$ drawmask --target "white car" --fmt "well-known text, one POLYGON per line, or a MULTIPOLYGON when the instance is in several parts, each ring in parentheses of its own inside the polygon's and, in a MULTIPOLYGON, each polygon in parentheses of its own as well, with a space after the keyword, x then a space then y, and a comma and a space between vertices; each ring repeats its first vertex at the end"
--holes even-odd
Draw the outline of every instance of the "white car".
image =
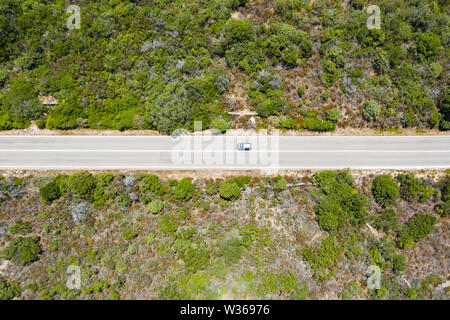
POLYGON ((250 151, 251 149, 251 143, 240 143, 238 144, 237 145, 237 149, 241 151, 250 151))

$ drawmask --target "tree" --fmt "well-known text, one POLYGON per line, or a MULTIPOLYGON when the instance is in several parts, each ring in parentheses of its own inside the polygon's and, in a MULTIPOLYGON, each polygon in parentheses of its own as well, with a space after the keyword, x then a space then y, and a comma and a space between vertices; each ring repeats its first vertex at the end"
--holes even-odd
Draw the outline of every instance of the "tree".
POLYGON ((85 199, 89 199, 93 190, 95 189, 96 185, 96 179, 92 174, 87 171, 82 171, 72 174, 68 181, 69 187, 71 191, 75 193, 81 198, 85 199))
POLYGON ((164 207, 164 203, 160 200, 158 199, 154 199, 156 200, 152 200, 148 206, 150 213, 155 214, 159 213, 164 207))
POLYGON ((331 121, 335 123, 339 121, 340 117, 340 110, 337 108, 334 108, 330 109, 325 112, 326 120, 331 121))
POLYGON ((275 192, 279 192, 285 190, 287 186, 287 182, 286 179, 285 179, 279 175, 277 175, 273 181, 273 189, 275 192))
POLYGON ((6 281, 3 277, 0 276, 0 300, 11 300, 16 297, 20 295, 21 291, 20 287, 15 284, 15 283, 10 281, 6 281))
POLYGON ((226 120, 221 117, 216 117, 211 123, 211 128, 217 132, 224 133, 230 128, 230 122, 226 120))
POLYGON ((387 74, 390 69, 390 63, 388 54, 383 50, 382 49, 378 50, 377 49, 377 54, 373 57, 372 64, 375 70, 378 74, 387 74))
POLYGON ((338 80, 339 76, 339 72, 337 68, 336 67, 335 63, 329 60, 324 61, 322 68, 323 70, 324 87, 330 87, 338 80))
POLYGON ((380 215, 376 217, 374 223, 374 227, 378 230, 382 230, 380 231, 387 232, 396 229, 398 225, 398 218, 396 213, 394 209, 389 209, 384 211, 380 214, 380 215))
POLYGON ((184 178, 179 181, 174 191, 174 197, 177 199, 184 200, 188 200, 193 197, 193 192, 194 192, 196 188, 194 184, 188 179, 184 178))
POLYGON ((392 264, 392 268, 394 272, 394 273, 399 274, 407 270, 408 265, 407 262, 406 258, 404 255, 398 254, 400 255, 395 255, 393 258, 392 264))
POLYGON ((30 82, 23 79, 19 79, 13 82, 10 89, 5 96, 5 105, 7 109, 14 115, 21 118, 29 120, 33 120, 37 119, 44 114, 46 108, 37 99, 36 95, 35 86, 30 82))
POLYGON ((220 197, 226 200, 234 200, 238 198, 240 194, 241 190, 241 189, 237 184, 234 179, 226 179, 226 180, 222 182, 220 186, 219 193, 220 197))
POLYGON ((435 33, 429 32, 427 33, 420 33, 416 38, 417 51, 421 54, 422 54, 428 59, 433 57, 441 48, 441 42, 439 38, 435 33))
POLYGON ((411 247, 415 242, 419 242, 423 239, 434 230, 434 226, 437 222, 437 218, 430 214, 419 213, 414 216, 399 230, 397 239, 397 243, 399 247, 403 249, 407 249, 411 247))
POLYGON ((42 199, 43 199, 45 203, 49 204, 53 201, 58 199, 61 197, 61 193, 58 181, 55 180, 57 179, 53 179, 53 180, 44 185, 40 187, 40 195, 42 199))
POLYGON ((167 85, 160 91, 156 89, 152 96, 150 96, 149 102, 146 107, 148 121, 152 127, 161 132, 170 133, 177 129, 182 128, 187 125, 188 121, 191 119, 193 112, 193 108, 191 103, 189 103, 186 90, 184 86, 181 82, 175 82, 167 85))
POLYGON ((251 41, 253 41, 255 37, 255 31, 253 25, 251 21, 247 19, 231 19, 227 21, 222 29, 221 34, 220 42, 223 48, 223 52, 230 46, 236 43, 251 41))
POLYGON ((20 237, 15 240, 11 241, 8 245, 3 251, 4 258, 23 265, 26 265, 38 260, 38 256, 41 252, 40 243, 40 237, 36 236, 27 238, 20 237))
POLYGON ((388 175, 379 175, 373 180, 372 185, 372 192, 376 201, 384 207, 392 205, 398 197, 399 193, 399 189, 397 185, 393 179, 388 175))
POLYGON ((369 121, 374 121, 378 120, 378 118, 381 112, 381 108, 379 104, 377 102, 373 101, 366 101, 363 106, 363 116, 364 120, 369 121))

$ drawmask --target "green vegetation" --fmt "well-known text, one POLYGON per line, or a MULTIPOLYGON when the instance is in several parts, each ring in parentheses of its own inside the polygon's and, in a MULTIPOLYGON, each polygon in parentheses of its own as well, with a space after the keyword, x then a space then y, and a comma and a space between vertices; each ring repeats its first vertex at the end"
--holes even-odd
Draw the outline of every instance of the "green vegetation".
POLYGON ((393 179, 388 175, 379 175, 373 180, 372 185, 372 192, 375 199, 379 204, 385 207, 392 205, 398 197, 399 189, 397 185, 393 179))
POLYGON ((93 175, 86 171, 81 171, 72 175, 71 175, 68 181, 68 186, 70 190, 76 194, 81 198, 85 199, 89 199, 93 190, 95 189, 96 185, 96 180, 93 175))
POLYGON ((184 178, 179 181, 174 191, 174 197, 177 199, 183 200, 187 200, 191 199, 196 188, 194 184, 192 184, 190 180, 186 178, 184 178))
POLYGON ((321 228, 327 231, 342 229, 349 221, 352 225, 359 226, 365 223, 368 213, 366 197, 358 192, 356 189, 352 188, 353 180, 348 171, 323 171, 312 175, 312 181, 319 189, 321 194, 319 202, 315 208, 316 218, 321 228))
POLYGON ((434 215, 418 213, 412 218, 399 230, 397 242, 400 248, 410 248, 415 242, 419 242, 423 239, 434 230, 434 226, 437 222, 437 218, 434 215))
POLYGON ((2 252, 5 259, 10 260, 13 262, 19 263, 23 265, 26 265, 38 260, 38 256, 41 252, 41 248, 39 243, 40 239, 38 236, 26 238, 20 237, 13 241, 9 243, 7 247, 2 252))
POLYGON ((160 200, 158 199, 154 199, 156 200, 152 200, 148 206, 150 213, 155 214, 159 213, 164 207, 164 203, 160 200))
POLYGON ((379 117, 381 112, 381 108, 379 104, 377 102, 373 101, 367 101, 364 103, 363 110, 363 116, 364 120, 369 121, 374 121, 378 120, 379 117))
POLYGON ((234 200, 238 198, 241 192, 241 188, 238 185, 234 179, 227 179, 221 183, 219 191, 220 197, 227 200, 234 200))
POLYGON ((351 1, 349 6, 336 0, 311 4, 303 0, 279 0, 253 5, 247 0, 238 0, 140 1, 103 1, 99 3, 84 1, 77 4, 82 14, 80 29, 67 30, 67 3, 63 1, 4 0, 0 11, 0 130, 27 128, 33 120, 41 128, 66 130, 79 128, 125 130, 145 129, 168 133, 181 128, 192 131, 194 121, 202 121, 203 128, 225 132, 229 127, 247 128, 246 120, 228 115, 245 101, 249 101, 249 107, 258 113, 262 127, 277 126, 271 116, 284 116, 292 121, 280 127, 286 130, 301 129, 320 131, 334 131, 331 123, 321 124, 321 121, 338 122, 335 110, 324 118, 316 118, 304 124, 303 107, 319 113, 323 110, 323 86, 347 118, 338 125, 351 127, 394 128, 408 127, 449 129, 448 87, 445 74, 448 57, 447 33, 448 7, 444 1, 418 0, 377 1, 382 13, 382 29, 368 29, 367 24, 369 0, 351 1), (363 101, 376 103, 365 106, 363 115, 367 123, 361 123, 357 112, 363 101), (267 78, 270 89, 254 88, 258 78, 267 78), (392 111, 396 116, 381 114, 378 109, 392 111), (276 66, 276 77, 266 75, 276 66))
POLYGON ((398 218, 396 213, 394 209, 387 209, 380 213, 375 219, 373 224, 376 229, 384 232, 388 232, 397 228, 398 224, 398 218))
POLYGON ((20 287, 15 284, 15 283, 10 281, 6 281, 3 277, 0 276, 0 300, 11 300, 16 297, 20 295, 21 291, 20 287))
MULTIPOLYGON (((317 299, 331 296, 347 299, 447 299, 448 293, 440 286, 447 278, 447 270, 442 263, 446 246, 446 218, 440 213, 449 196, 448 179, 444 171, 421 171, 416 185, 429 186, 440 191, 433 201, 418 203, 414 201, 396 201, 386 208, 375 203, 377 187, 392 186, 392 179, 374 177, 372 173, 324 170, 310 175, 292 172, 288 175, 213 177, 197 174, 192 178, 181 178, 178 172, 162 173, 179 179, 165 179, 149 173, 121 172, 92 174, 79 172, 51 177, 29 175, 19 178, 6 171, 0 179, 2 258, 8 260, 0 284, 0 298, 6 299, 138 299, 144 296, 165 299, 317 299), (81 291, 66 288, 68 266, 80 266, 82 281, 81 291), (375 290, 368 289, 367 267, 376 264, 382 271, 381 289, 375 290), (57 200, 49 201, 36 195, 36 189, 52 183, 58 192, 57 200), (90 188, 77 188, 82 180, 88 181, 90 188), (439 214, 421 214, 434 211, 439 214), (351 178, 358 173, 358 179, 351 178)), ((392 194, 381 192, 381 201, 392 194)))
POLYGON ((321 246, 315 250, 313 250, 308 248, 303 250, 303 257, 310 263, 312 268, 314 272, 314 278, 320 280, 329 280, 337 273, 336 264, 341 250, 338 245, 336 245, 334 237, 326 237, 322 242, 321 246))
POLYGON ((24 235, 30 233, 32 229, 32 226, 30 222, 23 222, 22 220, 18 220, 15 225, 11 226, 8 230, 11 234, 20 234, 24 235))
POLYGON ((400 190, 400 194, 403 199, 407 201, 414 202, 412 201, 426 202, 433 198, 435 198, 439 195, 439 191, 430 186, 425 184, 420 178, 415 178, 414 174, 408 173, 398 174, 397 179, 401 183, 400 190))

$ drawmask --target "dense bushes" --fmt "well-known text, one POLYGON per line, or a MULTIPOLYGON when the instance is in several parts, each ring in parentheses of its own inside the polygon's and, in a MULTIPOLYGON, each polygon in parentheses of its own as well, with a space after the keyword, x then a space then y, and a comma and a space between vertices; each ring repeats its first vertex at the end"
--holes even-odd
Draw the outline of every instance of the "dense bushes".
POLYGON ((352 186, 353 180, 348 171, 332 171, 327 170, 312 175, 312 181, 319 189, 321 193, 318 204, 315 207, 316 218, 321 229, 329 231, 341 229, 348 222, 353 225, 359 226, 365 223, 368 213, 367 204, 367 200, 365 196, 357 192, 352 186))
POLYGON ((303 257, 310 263, 312 268, 314 272, 314 278, 320 280, 329 280, 336 274, 337 270, 336 264, 338 260, 339 256, 341 252, 341 248, 336 244, 336 238, 330 236, 323 239, 320 247, 314 250, 309 248, 303 250, 303 257))
POLYGON ((20 287, 15 284, 15 283, 10 281, 6 281, 1 275, 0 277, 0 300, 11 300, 16 297, 20 295, 21 291, 20 287))
POLYGON ((59 199, 61 197, 61 193, 59 184, 57 180, 53 178, 53 180, 49 182, 41 187, 40 188, 40 195, 44 202, 48 204, 55 200, 59 199))
POLYGON ((415 242, 419 242, 423 239, 434 230, 434 226, 437 222, 437 218, 434 215, 418 213, 412 218, 399 230, 398 235, 397 243, 400 248, 410 248, 415 242))
POLYGON ((414 201, 425 202, 429 201, 433 197, 437 198, 439 191, 428 185, 425 185, 423 181, 419 178, 417 178, 411 173, 398 174, 397 179, 400 183, 400 194, 403 199, 407 201, 414 201))
MULTIPOLYGON (((351 111, 355 106, 351 93, 357 92, 366 100, 374 98, 384 107, 387 102, 398 115, 371 125, 380 128, 406 126, 427 127, 437 106, 443 118, 438 120, 440 130, 448 130, 450 119, 439 105, 440 99, 435 91, 443 91, 446 86, 444 73, 447 60, 445 30, 448 13, 443 3, 425 1, 412 3, 401 0, 394 6, 382 4, 383 26, 381 30, 367 28, 367 3, 358 0, 345 10, 337 1, 323 1, 312 9, 306 1, 284 0, 265 3, 258 7, 246 5, 248 1, 235 0, 221 1, 168 1, 151 4, 147 1, 109 2, 94 5, 87 2, 79 3, 83 17, 81 30, 67 32, 65 7, 31 0, 25 7, 12 0, 5 0, 0 10, 0 89, 0 130, 29 127, 31 120, 36 120, 40 128, 67 130, 77 128, 127 130, 152 129, 169 134, 178 128, 192 129, 192 121, 201 120, 205 129, 210 127, 211 120, 235 108, 246 95, 224 94, 229 88, 248 88, 250 79, 268 65, 275 66, 285 82, 279 93, 251 100, 251 105, 263 118, 282 113, 294 120, 298 119, 300 108, 294 106, 297 102, 290 94, 291 88, 301 83, 311 85, 307 101, 315 108, 319 107, 315 101, 320 84, 330 87, 342 79, 334 94, 340 97, 343 112, 350 117, 344 125, 361 125, 351 111), (362 67, 362 76, 357 79, 345 76, 347 65, 362 67), (388 93, 389 101, 373 97, 374 93, 379 96, 381 91, 388 93), (368 71, 366 61, 371 61, 376 75, 368 71), (49 98, 57 105, 49 106, 40 102, 49 98), (308 60, 316 50, 320 54, 312 61, 308 60), (274 16, 267 20, 267 12, 274 9, 274 16), (284 110, 290 104, 293 110, 284 110), (322 65, 322 72, 316 72, 322 65)), ((318 120, 311 120, 306 129, 318 130, 318 120)), ((269 120, 262 119, 262 126, 271 124, 269 120)), ((238 120, 237 127, 246 126, 238 120)), ((289 124, 285 129, 297 129, 289 124)))
POLYGON ((175 188, 174 193, 174 197, 177 199, 183 200, 187 200, 191 199, 196 188, 194 184, 192 184, 190 180, 186 178, 182 178, 179 182, 175 188))
POLYGON ((38 236, 26 238, 20 237, 9 243, 7 247, 2 252, 5 259, 10 260, 13 262, 23 264, 21 265, 26 265, 38 260, 38 256, 41 252, 40 244, 39 243, 40 239, 38 236))
POLYGON ((366 101, 363 106, 363 116, 364 120, 369 121, 377 121, 381 112, 381 108, 379 104, 377 102, 373 101, 366 101))
POLYGON ((148 206, 150 213, 155 214, 159 213, 164 207, 164 203, 160 200, 156 199, 154 200, 152 200, 148 206))
POLYGON ((396 229, 398 225, 398 218, 396 213, 394 209, 389 209, 382 212, 381 212, 379 216, 376 217, 373 224, 376 229, 384 232, 388 232, 396 229))
POLYGON ((71 175, 68 180, 68 186, 71 191, 77 194, 80 198, 85 199, 89 199, 93 190, 95 189, 96 185, 96 180, 93 175, 86 171, 81 171, 71 175))
POLYGON ((233 179, 227 179, 221 183, 219 191, 219 195, 224 199, 229 200, 234 200, 238 198, 240 194, 241 190, 241 189, 233 179))
POLYGON ((399 191, 398 187, 394 180, 390 176, 386 175, 379 175, 373 180, 372 185, 372 192, 376 201, 384 207, 392 205, 398 197, 399 191))

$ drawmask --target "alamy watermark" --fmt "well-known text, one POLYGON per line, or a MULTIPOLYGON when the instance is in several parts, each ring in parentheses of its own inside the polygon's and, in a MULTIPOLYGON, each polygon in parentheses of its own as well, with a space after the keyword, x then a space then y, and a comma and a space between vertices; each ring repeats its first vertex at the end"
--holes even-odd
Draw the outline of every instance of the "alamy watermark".
POLYGON ((67 8, 66 12, 72 15, 67 18, 66 24, 67 22, 67 28, 70 30, 76 29, 80 29, 81 27, 81 11, 79 6, 75 5, 71 5, 67 8))
POLYGON ((370 265, 367 270, 367 276, 368 274, 367 283, 367 287, 372 290, 375 289, 380 289, 381 287, 381 270, 378 266, 374 265, 370 265))
POLYGON ((74 265, 70 265, 67 269, 67 276, 66 287, 69 289, 75 289, 80 290, 81 288, 81 270, 80 266, 74 265))
POLYGON ((366 11, 369 15, 367 22, 367 25, 368 29, 381 29, 381 12, 380 8, 376 5, 369 5, 366 11))
MULTIPOLYGON (((235 169, 257 169, 267 171, 277 171, 279 168, 279 135, 275 134, 270 135, 265 131, 256 131, 251 134, 243 136, 209 135, 199 134, 189 135, 185 134, 179 135, 172 135, 172 139, 177 142, 170 151, 170 160, 173 165, 181 167, 202 168, 207 169, 212 168, 235 169)), ((194 132, 201 131, 202 122, 195 122, 194 127, 194 132)))

